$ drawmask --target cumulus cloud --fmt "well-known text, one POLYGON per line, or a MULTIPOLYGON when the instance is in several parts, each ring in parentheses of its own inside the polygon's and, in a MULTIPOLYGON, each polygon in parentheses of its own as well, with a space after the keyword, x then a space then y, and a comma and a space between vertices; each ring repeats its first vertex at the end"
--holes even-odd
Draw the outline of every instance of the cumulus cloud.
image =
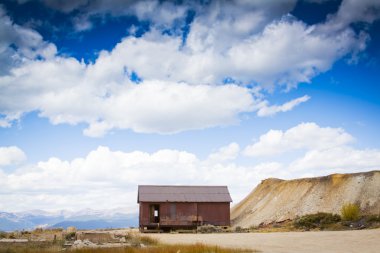
POLYGON ((9 147, 0 147, 0 168, 4 166, 13 165, 18 164, 26 160, 26 156, 24 152, 19 148, 15 146, 11 146, 9 147))
POLYGON ((279 112, 286 112, 291 110, 296 106, 309 100, 310 96, 305 95, 305 96, 300 97, 287 102, 281 105, 272 105, 270 106, 268 101, 263 101, 261 106, 257 113, 258 116, 261 117, 272 116, 278 113, 279 112))
MULTIPOLYGON (((136 195, 137 197, 137 184, 228 185, 235 204, 245 197, 261 180, 271 177, 286 179, 296 178, 306 176, 320 176, 332 173, 343 172, 356 172, 376 169, 380 168, 380 149, 356 149, 350 145, 353 138, 341 128, 322 128, 313 123, 304 123, 281 133, 279 140, 272 143, 285 148, 305 148, 306 152, 289 161, 275 161, 273 157, 264 157, 259 161, 254 159, 247 164, 241 164, 241 160, 236 159, 240 149, 238 143, 231 143, 218 149, 203 160, 193 153, 169 149, 163 149, 150 153, 139 151, 126 152, 113 150, 102 145, 85 156, 66 161, 55 157, 32 164, 24 164, 14 171, 5 172, 0 169, 0 193, 3 197, 0 203, 0 210, 15 211, 34 209, 56 210, 63 209, 79 210, 85 208, 107 209, 111 206, 127 208, 131 213, 137 212, 136 195), (120 202, 120 195, 124 201, 120 202)), ((25 159, 23 153, 15 147, 0 148, 0 158, 7 157, 8 161, 0 160, 4 164, 14 163, 25 159), (16 157, 10 162, 11 156, 16 157), (4 152, 11 155, 2 155, 4 152)), ((262 136, 261 141, 267 144, 266 155, 275 151, 268 149, 269 144, 262 136)))
MULTIPOLYGON (((304 82, 310 82, 314 76, 330 69, 334 62, 348 55, 357 53, 365 49, 367 41, 365 33, 358 34, 348 26, 331 33, 332 17, 324 23, 310 26, 286 14, 294 7, 295 1, 286 1, 280 4, 272 1, 235 2, 213 1, 204 5, 196 4, 190 1, 180 5, 170 1, 132 1, 127 3, 128 8, 119 8, 125 1, 113 1, 108 5, 103 1, 44 1, 51 7, 67 13, 78 11, 85 16, 76 16, 77 30, 91 29, 91 25, 85 17, 98 13, 110 13, 114 15, 127 15, 123 10, 130 11, 140 19, 149 19, 152 23, 149 31, 139 37, 130 36, 125 38, 110 51, 101 51, 94 62, 88 63, 57 54, 56 46, 44 40, 35 30, 15 25, 0 6, 0 62, 4 63, 0 77, 0 126, 7 127, 28 112, 37 111, 41 117, 46 117, 54 124, 87 124, 84 134, 95 137, 100 136, 113 129, 131 129, 137 132, 160 133, 175 133, 192 129, 200 129, 237 123, 242 114, 256 112, 260 117, 288 111, 309 99, 306 95, 283 104, 271 106, 261 91, 275 89, 279 87, 289 90, 304 82), (195 14, 187 29, 182 29, 190 8, 195 14), (137 75, 142 81, 138 84, 133 82, 131 75, 137 75), (172 27, 179 22, 179 31, 186 30, 186 36, 172 27), (163 32, 169 26, 173 33, 163 32), (162 14, 150 15, 151 11, 157 11, 162 14), (232 80, 227 85, 225 80, 232 80)), ((364 21, 373 21, 378 16, 374 13, 373 18, 364 21)), ((347 8, 343 2, 341 8, 347 8)))
POLYGON ((256 83, 268 90, 272 90, 279 86, 289 89, 296 87, 300 82, 309 82, 316 75, 329 69, 335 61, 357 49, 363 43, 351 29, 347 29, 331 36, 317 31, 315 26, 308 26, 300 21, 286 17, 279 21, 275 21, 267 25, 262 32, 254 34, 248 32, 243 35, 235 35, 228 31, 235 31, 231 26, 223 35, 234 39, 220 39, 219 27, 210 26, 195 19, 188 36, 186 44, 181 48, 182 38, 164 35, 154 29, 140 38, 128 38, 118 45, 110 56, 104 60, 113 61, 123 57, 127 59, 136 59, 133 61, 125 61, 125 65, 144 79, 161 79, 173 81, 185 80, 190 83, 222 84, 226 77, 231 78, 237 82, 245 84, 256 83), (164 64, 160 59, 166 58, 164 64))
MULTIPOLYGON (((147 0, 133 1, 135 0, 95 0, 91 1, 83 0, 78 1, 72 0, 63 1, 51 0, 43 0, 42 2, 47 6, 55 10, 67 13, 79 12, 80 13, 85 13, 89 16, 105 16, 109 15, 113 16, 136 15, 139 19, 144 21, 148 20, 152 22, 152 25, 164 28, 172 28, 185 20, 187 12, 192 11, 200 13, 208 19, 212 24, 212 19, 216 17, 216 10, 218 16, 226 16, 230 17, 229 24, 234 23, 233 27, 240 29, 251 26, 247 19, 247 11, 255 16, 260 15, 261 21, 285 14, 290 11, 296 5, 296 0, 287 0, 277 3, 270 1, 241 1, 237 0, 223 1, 209 1, 205 2, 193 1, 188 0, 179 2, 171 1, 147 0)), ((31 0, 25 0, 24 2, 31 0)))
POLYGON ((32 60, 38 57, 47 58, 53 57, 56 52, 56 48, 53 44, 45 42, 39 33, 31 29, 23 27, 13 23, 9 16, 5 12, 4 8, 0 4, 0 66, 1 64, 0 72, 0 76, 6 75, 13 67, 21 65, 27 60, 32 60))
POLYGON ((310 173, 317 171, 317 172, 326 174, 331 173, 335 173, 349 171, 353 172, 360 171, 378 170, 380 165, 380 150, 374 149, 366 149, 360 150, 345 146, 341 146, 320 150, 316 149, 308 151, 304 156, 294 161, 289 165, 289 169, 293 172, 298 171, 307 171, 310 173))
MULTIPOLYGON (((11 78, 0 78, 3 91, 0 95, 0 106, 4 114, 10 113, 25 112, 36 110, 40 111, 40 116, 48 117, 53 124, 67 123, 74 124, 85 122, 89 124, 89 128, 85 129, 85 134, 91 136, 101 136, 108 130, 113 128, 126 129, 132 129, 137 132, 173 133, 186 130, 238 123, 240 113, 252 111, 255 101, 248 89, 236 85, 222 86, 198 85, 190 85, 186 83, 178 83, 159 81, 144 81, 136 86, 126 78, 120 84, 111 79, 119 79, 118 72, 111 76, 100 77, 101 73, 97 72, 93 74, 92 66, 88 68, 74 59, 66 59, 58 58, 53 61, 41 63, 32 63, 16 70, 11 78), (62 71, 69 74, 59 79, 54 78, 62 71), (105 81, 100 83, 91 81, 95 76, 105 81), (18 83, 18 87, 14 87, 13 83, 18 83), (27 92, 18 92, 20 88, 27 92)), ((120 78, 124 78, 119 74, 120 78)))
POLYGON ((260 157, 263 159, 272 160, 276 159, 276 155, 287 153, 295 150, 299 151, 296 156, 287 164, 281 164, 282 169, 289 172, 293 176, 320 176, 335 173, 342 173, 375 170, 380 167, 380 150, 376 149, 358 149, 352 146, 354 139, 351 135, 341 128, 321 127, 314 123, 302 123, 285 131, 279 130, 271 130, 261 136, 258 141, 253 144, 248 146, 243 150, 243 154, 247 156, 260 157))
POLYGON ((316 26, 308 26, 299 21, 295 21, 286 17, 280 21, 272 23, 267 26, 261 34, 248 38, 235 46, 229 52, 233 66, 236 70, 236 73, 231 73, 233 77, 246 81, 253 81, 259 83, 264 87, 271 90, 278 86, 283 86, 289 89, 296 87, 299 83, 308 82, 316 75, 329 69, 336 60, 349 53, 352 49, 357 47, 358 40, 355 34, 352 30, 345 30, 334 36, 327 36, 323 33, 316 32, 316 26))
POLYGON ((208 160, 214 162, 219 162, 232 160, 236 159, 240 151, 240 148, 238 144, 234 142, 226 146, 219 148, 220 149, 216 152, 209 155, 208 160))
POLYGON ((308 123, 302 123, 285 131, 279 130, 270 130, 265 134, 260 136, 259 140, 253 144, 248 146, 244 150, 244 154, 247 156, 256 156, 254 157, 275 155, 284 153, 298 149, 310 149, 321 150, 341 146, 353 142, 354 138, 343 129, 341 128, 321 127, 314 123, 310 122, 308 123))
POLYGON ((148 153, 139 151, 129 152, 113 151, 106 147, 99 147, 95 150, 90 152, 86 157, 65 161, 58 158, 53 158, 23 167, 15 172, 0 175, 2 182, 0 186, 0 193, 7 197, 0 202, 0 210, 23 210, 32 208, 51 209, 82 209, 86 207, 106 208, 119 206, 128 207, 130 212, 136 212, 137 184, 182 184, 186 185, 195 183, 207 185, 224 184, 229 186, 235 200, 244 196, 245 192, 250 190, 252 183, 260 179, 254 171, 246 167, 241 167, 233 164, 225 165, 218 163, 210 163, 206 160, 202 161, 193 154, 185 151, 169 150, 159 150, 153 153, 148 153), (124 196, 122 203, 117 196, 124 196))
POLYGON ((336 15, 330 16, 328 21, 325 25, 331 27, 328 29, 334 28, 334 30, 344 29, 349 25, 356 22, 360 22, 371 23, 380 18, 380 4, 378 1, 366 0, 361 1, 349 0, 343 0, 341 5, 336 15))

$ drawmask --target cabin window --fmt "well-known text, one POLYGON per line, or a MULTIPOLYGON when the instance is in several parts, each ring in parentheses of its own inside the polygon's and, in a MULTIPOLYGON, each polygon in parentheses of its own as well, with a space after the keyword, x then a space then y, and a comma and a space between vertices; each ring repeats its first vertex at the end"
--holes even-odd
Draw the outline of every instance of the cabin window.
POLYGON ((153 204, 151 205, 150 206, 150 222, 153 223, 159 223, 160 220, 159 215, 159 205, 157 204, 153 204))
POLYGON ((170 206, 170 218, 173 220, 177 219, 176 218, 176 205, 175 203, 171 203, 170 206))

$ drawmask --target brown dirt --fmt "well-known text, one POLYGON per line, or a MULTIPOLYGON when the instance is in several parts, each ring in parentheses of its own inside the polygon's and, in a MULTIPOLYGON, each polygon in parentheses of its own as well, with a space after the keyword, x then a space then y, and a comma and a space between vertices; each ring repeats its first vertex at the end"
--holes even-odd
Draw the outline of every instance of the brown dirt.
POLYGON ((372 171, 370 172, 347 174, 338 174, 322 177, 290 180, 270 179, 264 180, 244 199, 232 208, 231 213, 231 218, 233 226, 238 226, 247 228, 253 226, 257 226, 262 223, 266 224, 274 222, 280 222, 286 220, 292 220, 298 216, 320 212, 335 213, 339 214, 341 209, 342 205, 349 202, 358 204, 362 210, 362 214, 380 214, 380 171, 372 171))
POLYGON ((380 248, 380 229, 372 230, 338 231, 308 232, 264 233, 235 233, 213 234, 150 234, 149 236, 159 239, 162 243, 175 244, 179 243, 190 244, 197 242, 212 245, 216 245, 224 247, 234 247, 259 250, 265 253, 295 253, 299 252, 318 253, 332 253, 341 252, 348 253, 352 252, 373 253, 378 253, 380 248))

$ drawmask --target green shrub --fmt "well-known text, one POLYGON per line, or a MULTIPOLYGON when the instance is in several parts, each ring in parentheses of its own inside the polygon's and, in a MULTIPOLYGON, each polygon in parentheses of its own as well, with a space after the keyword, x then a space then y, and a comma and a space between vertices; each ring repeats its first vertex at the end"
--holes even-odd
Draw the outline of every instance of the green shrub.
POLYGON ((0 239, 5 238, 7 238, 7 233, 3 231, 0 231, 0 239))
POLYGON ((29 235, 32 233, 30 231, 24 230, 20 232, 22 236, 23 235, 29 235))
POLYGON ((358 205, 351 203, 347 203, 342 206, 341 211, 342 219, 346 221, 355 221, 359 219, 360 215, 360 209, 358 205))
POLYGON ((66 240, 74 240, 76 235, 76 232, 70 232, 66 234, 65 237, 66 240))
POLYGON ((336 223, 340 221, 341 221, 341 217, 337 214, 318 212, 320 213, 304 215, 298 218, 294 221, 294 226, 297 228, 304 228, 308 229, 319 228, 323 228, 327 225, 336 223))
POLYGON ((370 215, 366 217, 366 221, 369 222, 380 222, 380 214, 378 215, 370 215))

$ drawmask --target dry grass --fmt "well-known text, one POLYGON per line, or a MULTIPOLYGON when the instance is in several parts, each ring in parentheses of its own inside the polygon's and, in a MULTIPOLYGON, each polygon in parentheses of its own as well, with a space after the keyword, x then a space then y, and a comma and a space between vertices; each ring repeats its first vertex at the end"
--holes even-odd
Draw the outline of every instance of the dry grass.
POLYGON ((135 236, 139 242, 145 245, 158 245, 159 243, 158 239, 147 236, 141 235, 137 235, 139 236, 135 236))
MULTIPOLYGON (((66 252, 79 253, 180 253, 243 253, 254 252, 256 251, 234 248, 226 248, 215 246, 210 246, 202 244, 184 245, 178 244, 180 245, 160 245, 149 247, 142 248, 138 247, 109 248, 88 248, 69 250, 66 252)), ((0 253, 35 253, 39 252, 44 253, 56 253, 62 251, 62 247, 56 245, 44 246, 27 244, 29 245, 23 245, 8 245, 8 247, 0 246, 0 253)))
POLYGON ((0 253, 35 253, 44 252, 49 253, 58 252, 62 251, 62 244, 60 243, 44 242, 29 242, 27 243, 0 243, 0 253))
POLYGON ((128 248, 121 248, 103 249, 105 248, 97 249, 81 249, 70 252, 79 253, 180 253, 238 253, 244 253, 253 252, 252 250, 248 250, 233 248, 224 248, 216 246, 210 246, 202 244, 194 244, 192 245, 159 245, 154 247, 140 248, 126 247, 128 248))
POLYGON ((341 209, 342 219, 346 221, 355 221, 359 219, 360 217, 360 207, 357 205, 353 203, 347 203, 343 205, 341 209))
MULTIPOLYGON (((185 245, 181 244, 173 245, 168 245, 159 243, 158 239, 143 235, 135 234, 129 234, 126 238, 131 246, 122 246, 115 248, 91 248, 71 249, 67 249, 66 252, 79 253, 237 253, 254 252, 251 250, 247 250, 235 248, 226 248, 201 244, 197 244, 185 245)), ((53 253, 62 252, 63 248, 63 241, 49 242, 33 242, 31 241, 27 243, 0 243, 0 253, 53 253)))

